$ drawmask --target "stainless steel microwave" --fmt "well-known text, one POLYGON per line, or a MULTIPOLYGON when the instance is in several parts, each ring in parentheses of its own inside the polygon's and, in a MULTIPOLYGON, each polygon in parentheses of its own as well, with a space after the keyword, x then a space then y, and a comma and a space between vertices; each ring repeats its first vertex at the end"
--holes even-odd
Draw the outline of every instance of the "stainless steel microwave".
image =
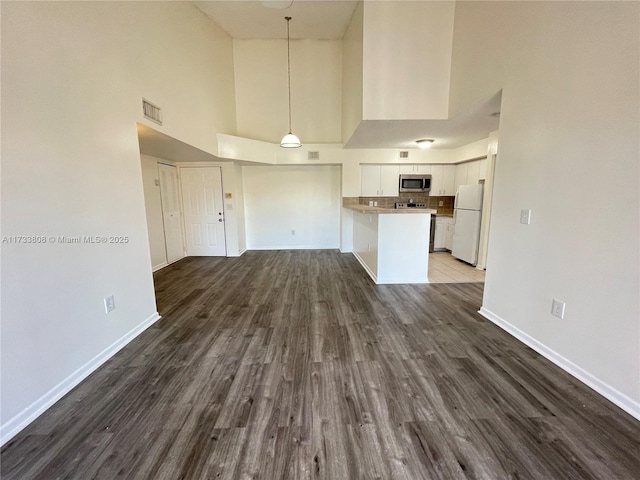
POLYGON ((426 174, 422 175, 418 174, 401 174, 399 178, 399 192, 419 192, 428 193, 431 188, 431 180, 432 176, 426 174))

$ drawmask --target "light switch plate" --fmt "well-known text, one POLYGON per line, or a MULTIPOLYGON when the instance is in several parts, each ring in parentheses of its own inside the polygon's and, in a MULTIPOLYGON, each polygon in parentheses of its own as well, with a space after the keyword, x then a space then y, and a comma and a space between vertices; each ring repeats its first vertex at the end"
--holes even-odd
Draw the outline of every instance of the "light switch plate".
POLYGON ((523 209, 522 211, 521 209, 520 219, 520 223, 523 224, 527 224, 527 225, 531 223, 531 210, 529 209, 523 209))
POLYGON ((107 314, 115 310, 115 303, 114 296, 112 295, 110 296, 105 298, 104 301, 105 311, 107 314))
POLYGON ((555 316, 561 319, 564 319, 566 303, 556 299, 553 299, 551 313, 555 316))

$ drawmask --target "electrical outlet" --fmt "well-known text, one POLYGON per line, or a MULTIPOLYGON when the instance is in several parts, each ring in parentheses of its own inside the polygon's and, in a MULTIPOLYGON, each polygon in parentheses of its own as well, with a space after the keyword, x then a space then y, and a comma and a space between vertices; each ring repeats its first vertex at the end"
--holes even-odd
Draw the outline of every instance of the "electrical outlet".
POLYGON ((291 235, 294 236, 295 236, 295 229, 292 229, 291 231, 291 235))
POLYGON ((114 296, 112 295, 110 296, 105 298, 104 301, 105 311, 107 314, 115 310, 115 303, 114 296))
POLYGON ((551 313, 555 316, 561 319, 564 319, 566 303, 555 299, 553 299, 551 313))
POLYGON ((523 209, 522 211, 521 209, 520 219, 520 223, 523 224, 527 224, 527 225, 531 223, 531 210, 529 209, 523 209))

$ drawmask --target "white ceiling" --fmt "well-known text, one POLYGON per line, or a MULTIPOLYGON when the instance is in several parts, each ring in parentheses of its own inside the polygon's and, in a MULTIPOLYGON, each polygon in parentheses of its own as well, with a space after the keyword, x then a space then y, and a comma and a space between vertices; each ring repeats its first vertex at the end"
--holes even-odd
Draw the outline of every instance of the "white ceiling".
POLYGON ((286 38, 286 25, 285 16, 293 17, 290 23, 290 34, 292 39, 308 39, 341 40, 356 7, 358 1, 324 0, 320 1, 316 0, 266 0, 260 1, 236 0, 234 1, 198 1, 193 3, 233 38, 244 39, 281 39, 286 38), (269 8, 283 6, 288 8, 269 8))

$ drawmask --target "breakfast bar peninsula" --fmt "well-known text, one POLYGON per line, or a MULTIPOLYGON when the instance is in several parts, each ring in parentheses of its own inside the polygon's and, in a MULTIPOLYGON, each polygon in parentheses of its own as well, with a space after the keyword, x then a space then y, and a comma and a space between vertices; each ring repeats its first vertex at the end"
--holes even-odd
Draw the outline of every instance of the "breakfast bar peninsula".
POLYGON ((431 216, 438 211, 431 209, 399 209, 372 207, 360 204, 351 204, 342 206, 353 215, 353 254, 376 284, 427 283, 431 216))

